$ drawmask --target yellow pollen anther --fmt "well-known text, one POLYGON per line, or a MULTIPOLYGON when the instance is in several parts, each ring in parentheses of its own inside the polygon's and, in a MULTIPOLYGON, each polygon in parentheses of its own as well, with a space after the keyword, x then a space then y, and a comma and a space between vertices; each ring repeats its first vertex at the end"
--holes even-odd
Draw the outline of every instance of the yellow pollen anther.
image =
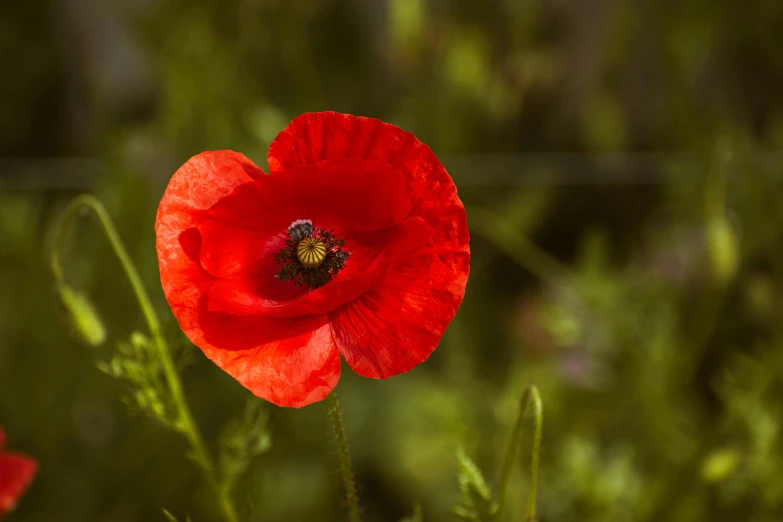
POLYGON ((301 240, 298 244, 296 248, 297 257, 303 266, 311 268, 317 267, 325 260, 326 254, 326 248, 323 242, 315 238, 309 237, 301 240))

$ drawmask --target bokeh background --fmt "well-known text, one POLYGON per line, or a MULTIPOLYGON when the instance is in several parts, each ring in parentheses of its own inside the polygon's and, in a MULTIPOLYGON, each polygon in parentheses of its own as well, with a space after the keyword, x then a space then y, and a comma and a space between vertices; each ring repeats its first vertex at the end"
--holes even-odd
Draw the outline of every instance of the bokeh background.
MULTIPOLYGON (((545 421, 540 504, 541 522, 712 521, 773 522, 783 520, 783 17, 783 3, 652 0, 286 0, 52 0, 0 4, 0 51, 4 72, 0 87, 0 417, 13 447, 37 457, 42 471, 9 520, 16 522, 150 522, 164 519, 160 507, 198 522, 220 520, 216 504, 199 471, 186 459, 183 439, 122 404, 128 386, 96 370, 134 330, 147 331, 131 289, 94 218, 78 219, 67 243, 68 280, 91 298, 106 328, 107 341, 95 349, 82 342, 55 294, 47 259, 55 219, 68 200, 81 192, 95 193, 107 205, 171 335, 191 357, 182 372, 188 398, 212 451, 226 422, 240 414, 249 393, 183 341, 160 290, 154 246, 153 216, 167 180, 179 165, 201 150, 239 149, 264 167, 267 146, 291 118, 305 111, 334 110, 382 118, 413 132, 433 149, 453 176, 468 210, 473 258, 468 290, 461 310, 430 360, 407 374, 382 382, 360 379, 345 368, 339 386, 366 521, 398 521, 420 503, 427 521, 453 520, 458 496, 456 447, 464 447, 493 485, 525 385, 538 384, 544 399, 545 421)), ((268 408, 272 450, 254 461, 234 491, 237 503, 252 521, 345 520, 337 464, 323 402, 299 410, 268 408)), ((522 520, 526 482, 522 455, 512 477, 508 520, 522 520)))

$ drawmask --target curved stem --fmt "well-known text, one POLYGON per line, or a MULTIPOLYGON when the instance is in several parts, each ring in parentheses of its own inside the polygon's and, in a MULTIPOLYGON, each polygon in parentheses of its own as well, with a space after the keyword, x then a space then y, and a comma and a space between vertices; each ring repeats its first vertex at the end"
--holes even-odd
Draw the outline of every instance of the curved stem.
POLYGON ((536 386, 529 386, 524 392, 520 404, 519 412, 512 433, 502 466, 499 490, 497 513, 502 514, 505 504, 508 486, 517 451, 518 443, 522 433, 525 417, 532 404, 534 420, 534 428, 529 475, 529 489, 527 503, 527 522, 537 522, 537 508, 539 459, 543 430, 543 406, 539 392, 536 386))
POLYGON ((329 395, 330 408, 329 413, 333 426, 342 476, 349 510, 349 522, 360 522, 360 516, 358 496, 351 466, 350 455, 348 450, 347 439, 342 420, 342 416, 338 399, 335 393, 331 392, 329 395))
POLYGON ((153 338, 172 398, 179 414, 179 422, 177 427, 190 444, 194 460, 207 471, 208 480, 217 494, 226 519, 230 522, 236 522, 238 518, 228 491, 221 486, 215 475, 215 467, 195 423, 184 393, 180 379, 161 328, 160 322, 136 268, 122 242, 103 204, 92 195, 84 194, 73 199, 64 210, 59 224, 51 257, 51 267, 56 279, 64 281, 64 272, 60 258, 69 226, 78 211, 82 208, 89 208, 97 217, 132 287, 153 338))

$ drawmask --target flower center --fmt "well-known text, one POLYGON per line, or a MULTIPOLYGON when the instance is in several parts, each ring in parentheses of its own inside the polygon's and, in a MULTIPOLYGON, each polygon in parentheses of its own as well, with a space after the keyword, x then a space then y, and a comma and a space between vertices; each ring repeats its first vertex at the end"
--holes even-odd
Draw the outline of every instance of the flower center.
POLYGON ((290 225, 288 231, 289 238, 286 242, 285 246, 275 257, 275 261, 281 265, 281 269, 275 276, 282 281, 290 281, 299 286, 306 286, 312 289, 322 286, 335 277, 343 267, 349 253, 341 249, 346 243, 333 235, 333 230, 319 229, 314 228, 310 220, 297 220, 290 225))
POLYGON ((326 248, 324 244, 321 240, 311 237, 301 240, 298 244, 296 250, 298 259, 304 267, 316 267, 322 264, 326 257, 326 248))

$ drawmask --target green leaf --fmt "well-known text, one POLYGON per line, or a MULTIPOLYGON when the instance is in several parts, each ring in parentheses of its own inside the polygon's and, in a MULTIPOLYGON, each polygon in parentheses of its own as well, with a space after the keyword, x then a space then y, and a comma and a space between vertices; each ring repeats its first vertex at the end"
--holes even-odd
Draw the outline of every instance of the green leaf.
POLYGON ((124 380, 129 384, 127 392, 123 400, 132 411, 143 414, 159 422, 173 431, 182 431, 183 427, 180 421, 178 411, 170 392, 153 341, 141 332, 134 331, 128 341, 118 342, 117 353, 109 362, 101 361, 96 363, 99 370, 115 378, 124 380))
POLYGON ((458 463, 458 480, 461 493, 460 501, 454 510, 455 514, 466 520, 473 522, 482 522, 491 520, 496 510, 495 502, 491 491, 480 469, 465 452, 463 448, 459 447, 456 454, 458 463))
POLYGON ((254 397, 248 400, 242 416, 228 424, 221 437, 221 478, 225 486, 230 489, 249 466, 253 459, 269 451, 272 445, 271 433, 268 428, 268 414, 265 403, 261 400, 254 397))

